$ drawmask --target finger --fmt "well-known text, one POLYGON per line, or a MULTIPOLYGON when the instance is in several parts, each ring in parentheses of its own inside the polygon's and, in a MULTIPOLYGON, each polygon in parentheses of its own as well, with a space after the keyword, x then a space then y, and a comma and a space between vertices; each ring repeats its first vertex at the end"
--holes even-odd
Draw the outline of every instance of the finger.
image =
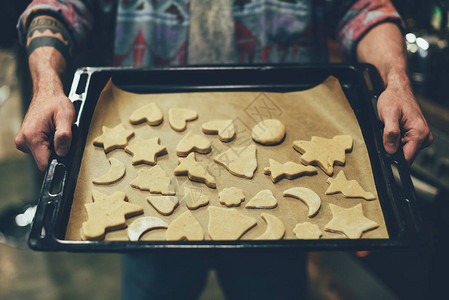
POLYGON ((415 140, 409 140, 411 141, 407 141, 403 146, 403 151, 406 162, 407 160, 408 165, 411 165, 413 162, 420 148, 420 147, 419 143, 415 140))
POLYGON ((72 137, 71 127, 73 122, 71 117, 65 113, 56 115, 54 120, 56 129, 54 135, 54 145, 57 156, 65 156, 68 152, 70 148, 72 137))
POLYGON ((31 152, 26 142, 25 143, 25 139, 23 136, 21 132, 19 132, 16 136, 14 141, 16 146, 16 149, 25 153, 30 154, 31 152))
POLYGON ((400 144, 400 140, 401 134, 399 123, 399 117, 398 113, 390 112, 392 113, 387 113, 384 117, 384 124, 383 141, 384 147, 387 152, 391 154, 395 153, 398 149, 400 144))
POLYGON ((31 147, 30 150, 31 148, 31 153, 34 158, 37 165, 40 171, 45 171, 46 167, 47 167, 50 155, 49 143, 37 143, 35 148, 31 147))

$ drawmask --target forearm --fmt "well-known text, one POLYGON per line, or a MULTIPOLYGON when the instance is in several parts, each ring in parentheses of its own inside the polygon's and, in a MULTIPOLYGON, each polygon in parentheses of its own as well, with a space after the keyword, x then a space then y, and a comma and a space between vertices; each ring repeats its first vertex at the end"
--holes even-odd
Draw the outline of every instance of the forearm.
POLYGON ((371 63, 377 68, 383 80, 385 87, 395 85, 410 88, 410 84, 407 73, 407 55, 404 40, 401 32, 396 24, 387 22, 374 27, 360 40, 357 46, 357 59, 361 62, 371 63))
POLYGON ((61 80, 67 64, 66 60, 70 57, 72 44, 70 37, 65 29, 59 21, 49 16, 39 16, 34 18, 29 27, 27 33, 27 49, 29 66, 31 75, 33 82, 33 89, 35 95, 43 90, 49 93, 58 93, 63 91, 61 80))
POLYGON ((365 62, 373 64, 378 70, 384 82, 385 89, 378 98, 377 107, 379 118, 384 124, 383 136, 385 149, 389 153, 395 153, 400 145, 402 145, 404 155, 408 163, 412 163, 414 158, 420 149, 431 144, 433 138, 428 126, 417 101, 413 94, 407 72, 407 55, 402 34, 398 27, 394 24, 390 23, 382 23, 372 28, 359 42, 357 48, 357 57, 360 62, 365 62))

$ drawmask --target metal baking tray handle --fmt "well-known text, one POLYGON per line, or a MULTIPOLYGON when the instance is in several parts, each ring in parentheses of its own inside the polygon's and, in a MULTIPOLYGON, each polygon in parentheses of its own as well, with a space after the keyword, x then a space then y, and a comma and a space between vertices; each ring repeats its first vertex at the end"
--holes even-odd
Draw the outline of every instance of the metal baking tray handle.
POLYGON ((75 108, 76 116, 75 125, 79 126, 80 120, 80 116, 79 112, 83 110, 86 100, 88 93, 87 93, 93 71, 92 68, 85 67, 87 68, 80 68, 75 72, 73 82, 69 94, 69 98, 72 102, 75 108))
POLYGON ((30 233, 29 244, 30 248, 40 250, 44 249, 54 242, 54 227, 61 203, 65 184, 67 177, 67 169, 62 157, 61 159, 53 154, 44 178, 41 192, 41 196, 38 202, 36 213, 33 222, 30 233))
POLYGON ((398 197, 403 199, 404 206, 408 216, 408 225, 412 231, 419 235, 423 238, 425 234, 423 230, 423 221, 419 212, 418 202, 413 184, 411 178, 410 170, 405 160, 404 155, 401 148, 398 152, 392 155, 388 155, 391 163, 397 171, 397 175, 398 183, 395 190, 399 193, 398 197))

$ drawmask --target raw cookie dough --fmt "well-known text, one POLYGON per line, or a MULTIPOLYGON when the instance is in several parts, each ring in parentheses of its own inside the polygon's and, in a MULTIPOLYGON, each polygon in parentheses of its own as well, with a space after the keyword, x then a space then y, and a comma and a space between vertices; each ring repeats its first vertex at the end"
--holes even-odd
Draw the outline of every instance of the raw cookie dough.
POLYGON ((271 175, 271 180, 275 183, 283 178, 292 179, 305 175, 312 175, 317 174, 317 168, 310 166, 305 166, 301 164, 295 163, 291 161, 282 164, 273 159, 269 159, 270 166, 264 169, 264 174, 271 175))
POLYGON ((220 191, 218 195, 220 203, 228 207, 231 207, 240 206, 241 202, 245 201, 245 196, 242 189, 240 189, 233 187, 229 187, 231 188, 225 188, 221 191, 220 191))
POLYGON ((87 220, 82 224, 81 235, 82 239, 87 240, 98 240, 103 239, 107 230, 114 230, 126 227, 126 218, 143 213, 143 208, 137 205, 128 202, 125 193, 118 191, 115 192, 111 195, 107 195, 99 192, 93 189, 92 194, 93 203, 88 203, 84 205, 87 213, 87 220))
POLYGON ((305 240, 314 239, 320 239, 322 236, 322 232, 317 224, 313 224, 309 222, 303 222, 305 223, 300 223, 296 225, 293 231, 294 232, 297 239, 307 239, 305 240))
POLYGON ((96 146, 103 147, 105 152, 107 153, 113 150, 118 149, 124 149, 127 144, 129 139, 134 135, 134 131, 126 129, 122 123, 121 123, 116 126, 112 128, 105 126, 102 127, 102 135, 94 139, 93 144, 96 146))
POLYGON ((143 234, 148 231, 155 229, 167 228, 168 224, 162 220, 156 217, 146 216, 148 217, 141 217, 132 222, 128 228, 127 232, 129 240, 132 241, 138 241, 143 234))
POLYGON ((125 176, 126 170, 125 165, 120 161, 114 158, 110 158, 109 160, 110 164, 110 168, 109 169, 106 173, 99 177, 93 179, 92 181, 94 184, 101 185, 105 185, 114 183, 120 180, 125 176))
POLYGON ((149 125, 155 126, 160 124, 163 120, 163 116, 162 112, 157 103, 152 102, 152 103, 145 105, 134 111, 130 117, 129 116, 129 120, 131 124, 136 125, 142 123, 146 121, 149 125))
POLYGON ((333 217, 331 220, 324 228, 326 231, 343 233, 347 237, 351 239, 356 239, 362 236, 363 232, 377 228, 379 224, 365 217, 363 213, 362 204, 357 204, 356 206, 349 208, 345 208, 341 207, 331 204, 329 204, 333 217))
POLYGON ((252 136, 253 140, 261 144, 266 145, 275 145, 280 143, 285 137, 286 131, 284 124, 280 121, 276 119, 267 119, 260 122, 253 127, 252 132, 252 136))
POLYGON ((132 145, 125 146, 125 151, 130 154, 133 155, 132 164, 135 165, 139 164, 144 163, 151 165, 156 165, 156 156, 167 154, 167 148, 159 144, 160 140, 158 136, 150 139, 144 139, 140 137, 137 137, 132 145))
POLYGON ((151 195, 153 196, 149 196, 145 199, 147 200, 149 204, 151 204, 156 211, 165 216, 171 215, 179 203, 177 197, 173 196, 159 196, 151 195))
POLYGON ((342 169, 338 174, 335 179, 333 178, 328 178, 326 182, 330 185, 325 193, 326 195, 333 194, 340 192, 347 198, 362 198, 366 200, 372 200, 377 199, 375 195, 369 192, 366 192, 359 183, 355 180, 347 180, 342 169))
POLYGON ((192 151, 186 158, 179 158, 178 162, 178 166, 174 169, 174 175, 178 176, 187 175, 190 180, 193 181, 201 182, 205 183, 208 187, 212 188, 216 188, 216 183, 215 178, 199 163, 195 159, 195 155, 192 151))
POLYGON ((203 193, 202 188, 198 188, 193 186, 191 187, 185 185, 184 188, 184 197, 183 199, 190 210, 195 210, 201 207, 205 206, 209 204, 209 197, 203 193))
POLYGON ((213 240, 237 240, 246 233, 250 229, 257 225, 256 220, 241 213, 237 209, 233 208, 221 208, 212 206, 208 208, 209 214, 209 224, 208 228, 210 237, 213 240))
POLYGON ((170 179, 165 173, 163 169, 158 165, 150 168, 141 169, 137 171, 137 177, 129 183, 130 185, 135 188, 142 190, 150 191, 152 193, 159 193, 163 195, 175 195, 173 187, 170 183, 170 179))
POLYGON ((190 211, 185 211, 173 221, 169 226, 166 233, 166 240, 171 241, 186 240, 193 241, 204 240, 204 233, 202 228, 200 224, 190 211))
POLYGON ((178 143, 176 148, 176 152, 178 156, 183 156, 181 157, 187 156, 190 152, 194 151, 202 154, 206 154, 210 152, 212 148, 210 141, 206 137, 196 134, 191 131, 189 131, 178 143))
POLYGON ((233 175, 251 179, 254 175, 257 168, 256 149, 256 145, 248 145, 250 146, 238 147, 232 147, 214 157, 213 160, 217 163, 223 166, 233 175))
POLYGON ((262 212, 261 217, 266 221, 267 225, 267 228, 265 232, 260 236, 255 239, 257 240, 278 240, 282 239, 286 232, 285 227, 283 223, 279 218, 269 214, 263 213, 262 212))
POLYGON ((352 150, 353 140, 351 136, 347 135, 338 135, 330 139, 320 137, 312 136, 311 141, 297 140, 293 142, 293 148, 302 154, 301 158, 301 162, 308 165, 318 165, 327 175, 332 176, 334 164, 343 165, 345 164, 345 153, 352 150))
POLYGON ((232 118, 228 120, 214 120, 203 124, 202 127, 202 131, 207 134, 218 134, 219 139, 223 142, 228 142, 232 140, 235 136, 236 132, 235 131, 232 118))
POLYGON ((274 208, 278 205, 278 202, 271 191, 269 190, 262 190, 255 195, 245 206, 245 208, 265 209, 269 209, 274 208))
POLYGON ((308 207, 309 208, 308 217, 310 218, 316 215, 319 210, 321 206, 321 200, 319 196, 312 190, 308 188, 302 187, 293 187, 283 192, 283 197, 287 196, 296 198, 300 200, 305 203, 308 207))
POLYGON ((198 115, 196 111, 190 109, 180 108, 170 108, 168 112, 169 122, 171 127, 176 131, 183 131, 186 129, 187 125, 186 121, 192 121, 198 118, 198 115))

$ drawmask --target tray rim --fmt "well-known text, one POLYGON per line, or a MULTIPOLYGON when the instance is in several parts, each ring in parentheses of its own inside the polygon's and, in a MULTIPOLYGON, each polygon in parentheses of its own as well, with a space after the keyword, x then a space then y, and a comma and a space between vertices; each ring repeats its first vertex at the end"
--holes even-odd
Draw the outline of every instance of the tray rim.
MULTIPOLYGON (((35 250, 54 251, 60 250, 82 252, 114 252, 169 249, 173 250, 210 249, 222 250, 227 249, 298 249, 310 251, 326 250, 352 250, 408 247, 425 243, 426 238, 422 231, 420 223, 420 217, 416 210, 416 199, 408 170, 401 150, 394 155, 384 154, 385 159, 380 161, 384 176, 392 176, 389 172, 387 165, 396 165, 400 172, 401 182, 406 188, 401 189, 397 186, 386 186, 391 189, 390 193, 395 194, 394 189, 406 192, 403 200, 410 210, 405 212, 411 214, 412 224, 401 224, 399 235, 393 238, 383 239, 359 239, 353 240, 345 239, 305 240, 255 241, 242 240, 234 241, 199 241, 195 242, 183 241, 170 242, 164 241, 140 241, 136 242, 122 241, 72 241, 58 238, 55 232, 55 225, 60 217, 61 203, 64 196, 65 182, 70 175, 65 168, 70 165, 70 161, 64 158, 60 158, 52 153, 40 195, 35 218, 29 238, 29 247, 35 250), (49 193, 57 167, 65 169, 62 180, 63 188, 56 194, 49 193), (45 217, 51 221, 44 221, 45 217)), ((200 71, 225 72, 252 71, 261 72, 273 70, 311 70, 315 69, 342 70, 353 72, 361 76, 369 76, 370 83, 365 82, 365 91, 372 101, 375 101, 383 89, 380 77, 377 71, 373 66, 365 64, 354 65, 340 64, 314 65, 289 65, 213 66, 189 66, 146 68, 118 67, 86 67, 78 69, 75 73, 68 99, 75 103, 86 96, 93 74, 113 75, 122 72, 195 72, 200 71), (85 90, 81 93, 77 93, 79 80, 83 74, 88 74, 85 90), (371 89, 367 88, 371 83, 371 89)), ((83 113, 79 113, 74 128, 80 125, 80 117, 83 113)), ((374 177, 377 189, 379 178, 374 177)), ((78 111, 83 112, 84 101, 78 111)), ((371 162, 372 162, 372 151, 368 150, 371 162)), ((374 112, 374 108, 369 105, 367 109, 374 112)), ((387 228, 390 233, 386 217, 384 216, 387 228)), ((397 209, 397 213, 401 214, 401 209, 397 209)), ((385 215, 384 208, 381 202, 382 210, 385 215)), ((365 136, 363 129, 361 133, 365 136)))

